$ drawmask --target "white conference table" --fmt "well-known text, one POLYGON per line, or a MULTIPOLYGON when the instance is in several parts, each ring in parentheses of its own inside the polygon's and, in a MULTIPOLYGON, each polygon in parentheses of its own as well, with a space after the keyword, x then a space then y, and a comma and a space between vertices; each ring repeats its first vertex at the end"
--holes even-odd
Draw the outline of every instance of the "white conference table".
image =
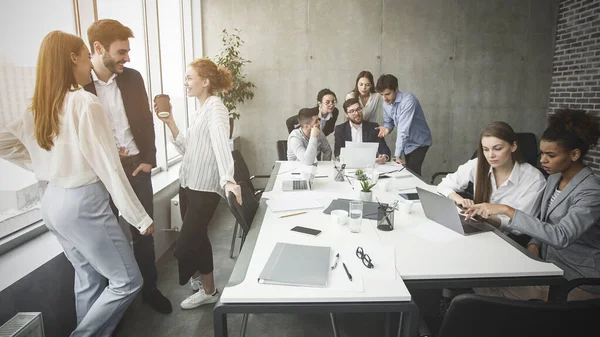
MULTIPOLYGON (((363 312, 368 311, 391 312, 408 312, 408 320, 403 320, 409 335, 413 335, 418 314, 407 290, 501 286, 544 285, 560 285, 563 281, 561 269, 534 256, 498 231, 462 236, 426 218, 419 202, 414 203, 411 214, 394 213, 394 230, 387 232, 377 230, 375 220, 363 220, 363 230, 358 234, 350 233, 348 227, 331 224, 329 215, 323 214, 323 208, 307 210, 306 214, 281 219, 267 208, 264 199, 275 199, 291 196, 314 198, 324 205, 337 198, 358 199, 358 188, 353 188, 351 183, 333 181, 333 162, 319 162, 316 175, 328 177, 315 179, 312 191, 294 192, 281 192, 282 181, 294 177, 293 173, 306 170, 299 162, 277 162, 255 218, 228 284, 215 308, 215 336, 227 336, 226 314, 245 312, 363 312), (349 250, 347 243, 393 247, 397 280, 373 280, 363 273, 363 292, 346 289, 315 289, 257 284, 257 278, 273 247, 277 241, 314 245, 327 245, 338 251, 349 250), (295 224, 322 230, 322 234, 317 237, 302 236, 289 231, 295 224)), ((397 193, 414 192, 415 185, 434 192, 436 187, 427 184, 406 169, 385 180, 390 186, 386 192, 375 186, 372 199, 390 203, 400 198, 397 193)), ((349 256, 346 262, 352 262, 351 271, 362 271, 355 256, 349 256)), ((387 165, 375 169, 383 171, 391 169, 387 165)), ((331 284, 337 286, 340 279, 331 284)), ((391 333, 388 325, 385 333, 391 333)))

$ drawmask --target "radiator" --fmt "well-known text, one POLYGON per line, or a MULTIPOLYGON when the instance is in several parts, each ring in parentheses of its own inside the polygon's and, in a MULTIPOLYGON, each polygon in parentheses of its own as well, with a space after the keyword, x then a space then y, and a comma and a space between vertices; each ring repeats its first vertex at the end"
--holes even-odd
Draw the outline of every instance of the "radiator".
POLYGON ((42 316, 41 312, 20 312, 0 327, 0 337, 44 337, 44 335, 42 316))
POLYGON ((182 222, 180 210, 179 205, 179 195, 177 195, 171 199, 171 218, 170 229, 167 230, 169 231, 180 231, 181 229, 182 222))

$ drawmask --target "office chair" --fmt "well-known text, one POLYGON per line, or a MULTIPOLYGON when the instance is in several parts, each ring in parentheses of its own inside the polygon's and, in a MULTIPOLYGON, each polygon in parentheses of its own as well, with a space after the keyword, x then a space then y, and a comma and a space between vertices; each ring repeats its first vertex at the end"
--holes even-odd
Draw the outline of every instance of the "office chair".
POLYGON ((288 133, 290 133, 299 126, 298 117, 298 115, 296 114, 286 119, 286 127, 288 131, 288 133))
MULTIPOLYGON (((263 175, 251 176, 249 170, 245 161, 239 150, 233 150, 232 154, 234 161, 234 179, 238 184, 242 183, 248 186, 248 187, 254 194, 255 200, 260 200, 263 191, 255 188, 252 182, 253 178, 269 178, 269 176, 263 175)), ((239 221, 235 221, 230 250, 230 257, 233 258, 233 252, 235 245, 239 225, 239 221)), ((240 233, 241 238, 243 234, 243 229, 240 233)), ((241 245, 240 248, 241 251, 241 245)))
POLYGON ((278 158, 279 161, 287 161, 287 140, 278 140, 276 144, 277 148, 278 158))
POLYGON ((473 294, 463 294, 454 298, 443 320, 438 337, 507 337, 527 337, 536 336, 553 337, 598 335, 599 329, 595 320, 600 316, 600 299, 581 301, 547 303, 539 301, 524 301, 484 296, 473 294))
MULTIPOLYGON (((535 134, 531 133, 517 133, 517 142, 524 161, 539 169, 538 162, 539 164, 538 147, 539 145, 535 134)), ((472 199, 473 197, 473 186, 471 182, 464 192, 466 196, 460 195, 472 199)), ((444 176, 448 174, 453 173, 453 172, 437 172, 433 174, 431 180, 431 184, 435 184, 435 179, 440 176, 444 176)), ((477 158, 477 149, 473 154, 470 159, 474 159, 477 158)), ((545 171, 541 170, 544 175, 547 176, 547 173, 545 171)))

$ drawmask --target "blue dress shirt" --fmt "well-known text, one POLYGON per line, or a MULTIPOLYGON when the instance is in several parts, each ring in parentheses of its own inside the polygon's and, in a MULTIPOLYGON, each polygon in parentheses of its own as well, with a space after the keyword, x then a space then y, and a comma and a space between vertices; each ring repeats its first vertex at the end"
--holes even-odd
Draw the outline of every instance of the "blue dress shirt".
POLYGON ((398 128, 395 152, 395 156, 399 157, 403 154, 409 154, 419 147, 432 146, 432 141, 431 132, 427 123, 421 106, 417 98, 411 93, 398 91, 395 100, 392 105, 384 102, 383 106, 384 114, 384 126, 392 131, 395 126, 398 128))

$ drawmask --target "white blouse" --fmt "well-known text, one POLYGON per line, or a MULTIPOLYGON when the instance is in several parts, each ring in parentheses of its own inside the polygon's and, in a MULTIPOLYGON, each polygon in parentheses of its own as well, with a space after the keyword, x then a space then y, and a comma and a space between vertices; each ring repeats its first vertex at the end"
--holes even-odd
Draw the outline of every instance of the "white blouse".
POLYGON ((180 171, 180 183, 182 187, 198 191, 213 192, 218 193, 221 197, 225 197, 224 187, 227 182, 235 183, 234 176, 234 163, 228 140, 230 130, 228 112, 221 99, 216 96, 210 96, 193 116, 186 136, 180 131, 176 139, 171 140, 177 149, 183 156, 182 165, 180 171))
POLYGON ((115 143, 111 125, 98 97, 81 89, 68 93, 65 97, 63 111, 59 116, 59 134, 54 140, 54 145, 49 152, 41 148, 35 139, 33 114, 28 111, 0 132, 0 157, 35 173, 35 179, 49 182, 64 188, 74 188, 102 181, 125 220, 142 232, 146 230, 153 222, 134 193, 121 164, 115 143))
MULTIPOLYGON (((363 118, 364 120, 377 123, 379 125, 383 125, 383 99, 381 95, 377 93, 370 93, 370 95, 366 105, 362 105, 362 101, 359 97, 358 100, 360 105, 363 109, 363 118)), ((351 92, 347 94, 346 99, 355 98, 355 94, 352 90, 351 92)))
MULTIPOLYGON (((491 168, 489 172, 491 181, 492 191, 490 198, 490 203, 505 204, 531 215, 535 216, 539 213, 541 200, 546 183, 545 179, 541 172, 530 164, 516 162, 509 177, 501 186, 496 186, 494 174, 491 168)), ((476 185, 477 157, 460 166, 457 171, 446 176, 437 187, 437 191, 441 194, 447 197, 452 193, 462 191, 467 187, 469 182, 474 183, 474 191, 477 187, 476 185)), ((499 216, 503 224, 508 224, 509 217, 499 216)))

